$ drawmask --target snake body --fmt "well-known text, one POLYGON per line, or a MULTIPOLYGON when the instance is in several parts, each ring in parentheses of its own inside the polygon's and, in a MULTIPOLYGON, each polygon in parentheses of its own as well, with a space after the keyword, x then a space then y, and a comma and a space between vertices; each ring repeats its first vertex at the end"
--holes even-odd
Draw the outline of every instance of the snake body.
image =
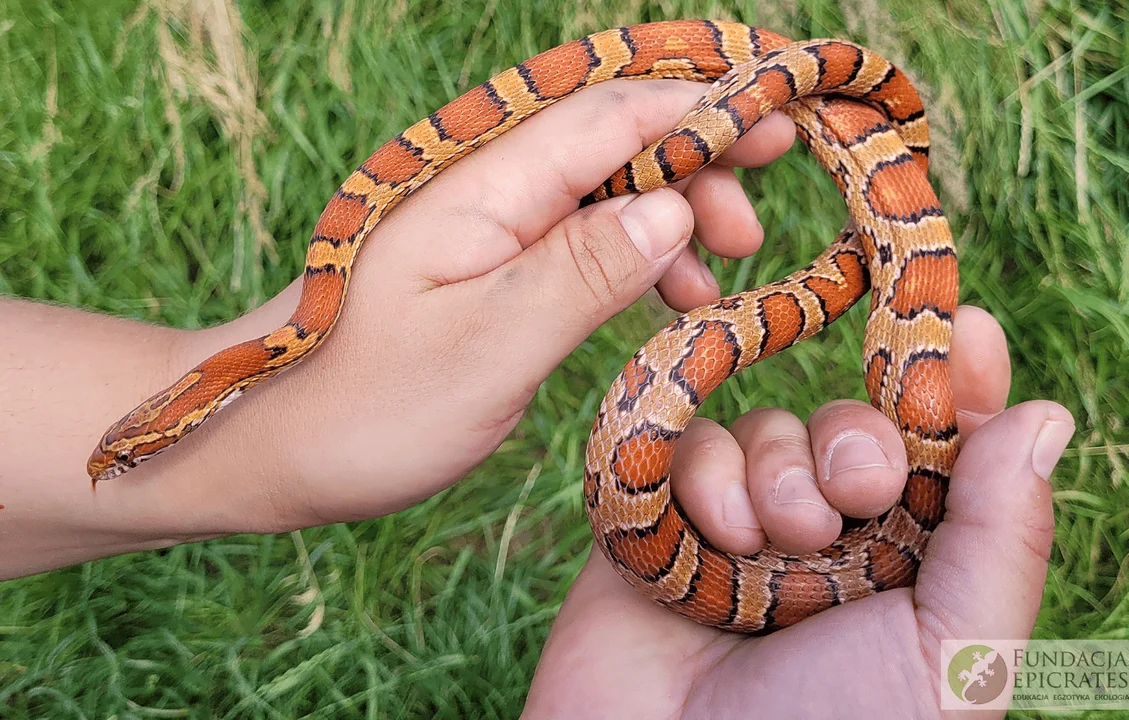
POLYGON ((381 146, 340 186, 318 221, 308 250, 301 301, 287 324, 264 337, 242 343, 212 356, 112 425, 87 463, 93 482, 110 479, 169 447, 250 388, 298 363, 324 341, 340 314, 357 252, 375 225, 402 200, 446 167, 541 109, 585 87, 614 78, 673 78, 715 83, 677 128, 647 148, 593 192, 591 200, 662 187, 687 177, 720 155, 758 120, 779 107, 793 119, 803 140, 834 179, 851 213, 841 235, 811 265, 770 285, 722 299, 677 318, 635 354, 604 397, 588 444, 583 493, 596 543, 624 578, 643 593, 695 621, 736 631, 763 632, 789 625, 833 605, 913 582, 926 542, 940 520, 958 439, 946 361, 958 288, 956 256, 947 223, 926 176, 929 133, 920 99, 906 76, 884 59, 852 43, 830 40, 797 43, 762 29, 727 22, 677 21, 654 23, 600 32, 546 51, 469 91, 381 146), (863 350, 865 384, 871 402, 899 426, 911 469, 902 499, 891 511, 852 528, 821 552, 793 557, 769 547, 749 557, 731 556, 714 548, 690 525, 671 494, 668 474, 676 441, 706 396, 732 374, 817 332, 847 310, 870 287, 873 291, 863 350))

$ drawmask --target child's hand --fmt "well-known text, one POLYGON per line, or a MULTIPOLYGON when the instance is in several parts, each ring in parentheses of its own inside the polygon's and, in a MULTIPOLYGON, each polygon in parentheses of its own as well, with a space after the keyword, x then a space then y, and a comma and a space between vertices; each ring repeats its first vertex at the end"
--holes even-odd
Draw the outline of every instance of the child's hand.
MULTIPOLYGON (((340 324, 323 348, 298 368, 249 393, 171 451, 122 478, 117 488, 135 493, 149 483, 145 470, 197 462, 216 469, 193 480, 195 493, 208 493, 215 508, 240 508, 230 519, 248 530, 274 530, 371 517, 401 509, 452 484, 490 454, 513 428, 534 392, 555 366, 596 328, 656 284, 669 305, 685 310, 717 298, 719 287, 688 242, 693 229, 706 249, 731 258, 750 254, 759 247, 764 233, 730 166, 763 166, 791 146, 795 129, 784 115, 774 114, 745 137, 721 161, 673 190, 614 199, 577 211, 579 199, 680 119, 705 89, 703 85, 674 81, 615 81, 579 93, 537 115, 441 174, 379 224, 360 253, 340 324)), ((261 309, 231 324, 195 335, 181 354, 181 372, 216 350, 270 330, 284 322, 296 302, 298 283, 261 309)))

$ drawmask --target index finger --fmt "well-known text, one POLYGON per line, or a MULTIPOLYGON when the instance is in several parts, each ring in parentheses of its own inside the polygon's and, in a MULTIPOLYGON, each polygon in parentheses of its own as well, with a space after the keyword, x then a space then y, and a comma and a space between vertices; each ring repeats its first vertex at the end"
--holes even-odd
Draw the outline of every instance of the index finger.
POLYGON ((1001 327, 989 313, 975 306, 962 305, 955 312, 952 345, 950 351, 950 375, 960 435, 965 439, 980 426, 1005 409, 1010 388, 1011 372, 1006 338, 1001 327))
MULTIPOLYGON (((426 199, 405 201, 403 216, 411 215, 416 207, 426 214, 427 225, 435 229, 428 243, 407 243, 404 250, 417 256, 425 266, 450 255, 465 255, 468 211, 488 226, 496 225, 509 242, 475 243, 474 267, 459 268, 468 277, 496 268, 539 239, 563 217, 577 208, 578 201, 653 141, 672 129, 708 88, 707 84, 673 80, 613 80, 581 91, 536 114, 451 167, 416 195, 426 199)), ((792 123, 776 121, 755 126, 731 148, 724 162, 751 166, 764 165, 790 148, 795 134, 792 123)))

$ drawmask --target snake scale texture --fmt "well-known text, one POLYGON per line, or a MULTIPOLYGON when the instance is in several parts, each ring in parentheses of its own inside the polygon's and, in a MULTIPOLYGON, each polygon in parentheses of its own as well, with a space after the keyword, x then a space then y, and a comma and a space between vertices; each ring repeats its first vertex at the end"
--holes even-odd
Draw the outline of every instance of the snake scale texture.
POLYGON ((615 78, 674 78, 714 84, 677 128, 644 150, 593 192, 591 199, 651 190, 683 179, 715 159, 761 118, 778 108, 792 118, 804 142, 834 179, 847 204, 851 218, 836 240, 811 265, 769 285, 722 299, 677 318, 634 355, 603 399, 588 446, 582 493, 597 544, 624 578, 645 595, 700 623, 741 632, 769 632, 844 602, 913 583, 928 537, 940 521, 958 441, 948 371, 948 352, 958 287, 957 261, 949 228, 927 178, 928 130, 920 98, 905 75, 881 57, 848 41, 822 40, 796 43, 763 29, 730 22, 672 21, 608 30, 550 49, 474 88, 381 146, 342 185, 324 209, 309 243, 301 301, 288 323, 270 334, 220 351, 112 425, 87 463, 93 482, 111 479, 167 448, 246 391, 301 361, 324 341, 341 313, 356 253, 372 230, 399 202, 449 165, 554 102, 593 84, 615 78), (902 431, 911 470, 900 502, 878 518, 858 522, 827 548, 805 556, 786 555, 770 547, 750 556, 731 556, 711 546, 690 524, 672 496, 668 474, 676 441, 705 398, 733 373, 814 334, 846 311, 870 288, 873 292, 863 347, 863 370, 868 397, 902 431))

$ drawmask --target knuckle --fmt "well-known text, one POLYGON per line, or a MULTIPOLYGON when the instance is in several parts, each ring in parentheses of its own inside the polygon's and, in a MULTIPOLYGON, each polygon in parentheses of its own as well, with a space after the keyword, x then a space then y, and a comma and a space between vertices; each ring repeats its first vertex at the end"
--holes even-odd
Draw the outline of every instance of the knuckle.
POLYGON ((695 438, 694 443, 695 452, 704 456, 722 456, 730 453, 732 447, 731 443, 720 437, 711 435, 695 438))
POLYGON ((614 303, 624 282, 633 270, 636 260, 627 246, 625 232, 614 217, 590 215, 576 222, 566 222, 563 228, 564 240, 575 266, 585 297, 597 308, 606 308, 614 303))
MULTIPOLYGON (((649 144, 646 129, 655 113, 668 114, 675 105, 670 102, 669 96, 662 94, 665 87, 663 82, 636 83, 629 80, 614 80, 600 87, 600 92, 585 114, 585 120, 590 127, 597 127, 603 130, 602 137, 617 146, 624 141, 637 145, 640 150, 649 144)), ((676 115, 671 118, 672 123, 680 116, 676 115)))
POLYGON ((779 408, 766 407, 752 409, 737 419, 733 424, 731 431, 745 444, 759 447, 764 440, 780 435, 788 434, 803 437, 806 443, 808 435, 807 429, 802 421, 789 411, 779 408))
POLYGON ((766 459, 787 460, 791 462, 801 461, 806 465, 811 465, 812 452, 809 438, 805 435, 786 433, 762 437, 757 444, 757 451, 766 459))
POLYGON ((1024 518, 1022 530, 1019 534, 1019 541, 1029 554, 1044 564, 1049 561, 1054 541, 1054 530, 1053 521, 1049 522, 1041 518, 1024 518))
POLYGON ((622 90, 614 87, 610 87, 605 90, 604 102, 605 106, 614 110, 625 107, 628 101, 627 94, 622 90))
MULTIPOLYGON (((1030 501, 1024 504, 1019 519, 1019 541, 1035 558, 1044 563, 1049 562, 1054 540, 1054 514, 1053 507, 1040 490, 1033 488, 1030 492, 1030 501)), ((1034 483, 1037 487, 1043 483, 1034 483)))
POLYGON ((855 413, 866 413, 875 410, 869 403, 860 400, 847 398, 843 398, 830 401, 818 408, 813 412, 812 417, 838 417, 844 415, 851 415, 855 413))
POLYGON ((883 438, 887 435, 897 437, 896 427, 881 412, 865 402, 852 399, 841 399, 829 402, 815 410, 810 417, 808 423, 809 428, 818 428, 821 433, 836 432, 851 429, 865 429, 869 434, 884 433, 883 438))
POLYGON ((613 86, 602 86, 599 96, 589 109, 586 119, 594 123, 612 128, 633 127, 639 123, 627 93, 634 88, 626 87, 621 88, 613 86))

